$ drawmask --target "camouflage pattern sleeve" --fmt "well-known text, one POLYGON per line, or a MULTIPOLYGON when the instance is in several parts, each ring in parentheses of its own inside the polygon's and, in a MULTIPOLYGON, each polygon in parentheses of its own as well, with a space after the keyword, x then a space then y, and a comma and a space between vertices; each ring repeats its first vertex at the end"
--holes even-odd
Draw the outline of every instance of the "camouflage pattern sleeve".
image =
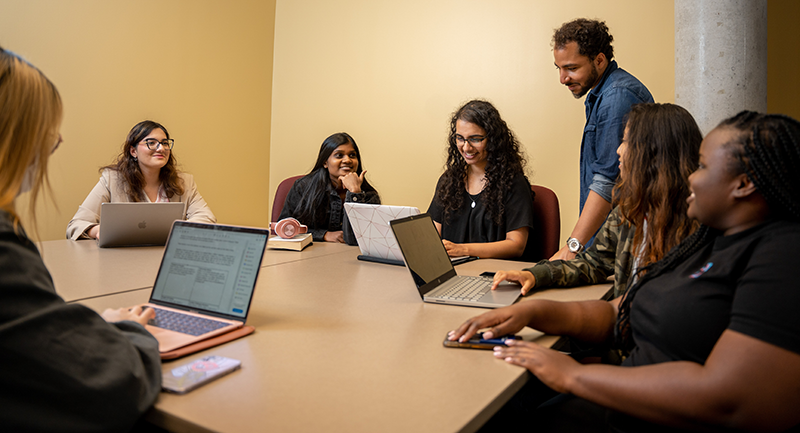
POLYGON ((633 262, 632 244, 635 227, 623 221, 619 209, 615 208, 610 214, 598 233, 593 244, 584 252, 580 253, 572 260, 540 261, 531 268, 525 269, 534 275, 536 280, 535 288, 556 287, 570 287, 605 282, 609 276, 615 276, 614 286, 615 297, 620 295, 624 290, 630 275, 633 262))

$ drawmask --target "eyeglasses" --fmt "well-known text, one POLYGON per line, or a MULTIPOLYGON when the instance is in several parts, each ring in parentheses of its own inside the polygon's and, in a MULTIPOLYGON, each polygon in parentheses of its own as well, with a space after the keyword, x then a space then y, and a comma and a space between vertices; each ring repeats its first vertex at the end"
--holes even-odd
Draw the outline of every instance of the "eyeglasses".
POLYGON ((60 145, 63 141, 62 135, 59 133, 57 142, 56 143, 53 147, 51 151, 51 155, 58 149, 60 145))
POLYGON ((476 145, 484 141, 485 140, 485 136, 472 136, 465 138, 463 136, 457 135, 455 137, 457 143, 460 144, 464 144, 467 140, 471 145, 476 145))
POLYGON ((143 140, 147 147, 151 150, 157 150, 159 144, 164 148, 171 150, 174 145, 174 139, 166 139, 162 141, 159 141, 155 139, 147 139, 143 140))

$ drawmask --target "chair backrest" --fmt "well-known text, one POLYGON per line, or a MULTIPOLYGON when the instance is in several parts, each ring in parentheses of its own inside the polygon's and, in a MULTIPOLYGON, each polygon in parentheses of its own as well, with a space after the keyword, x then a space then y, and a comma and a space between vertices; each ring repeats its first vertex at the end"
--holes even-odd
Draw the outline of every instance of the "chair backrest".
POLYGON ((276 222, 280 219, 280 214, 284 206, 286 196, 296 180, 300 179, 304 175, 299 175, 284 179, 279 185, 275 193, 275 197, 272 205, 271 222, 276 222))
POLYGON ((560 210, 557 196, 553 191, 545 187, 531 184, 531 188, 535 194, 533 203, 534 223, 533 230, 529 233, 528 244, 526 251, 527 259, 533 261, 538 261, 544 259, 548 259, 559 250, 560 240, 560 210))

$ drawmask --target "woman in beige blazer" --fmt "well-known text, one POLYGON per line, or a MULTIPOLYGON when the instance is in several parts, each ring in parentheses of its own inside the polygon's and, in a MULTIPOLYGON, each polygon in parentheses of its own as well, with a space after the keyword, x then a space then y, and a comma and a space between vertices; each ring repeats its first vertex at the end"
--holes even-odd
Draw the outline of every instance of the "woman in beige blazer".
POLYGON ((115 163, 102 168, 100 180, 84 201, 68 225, 66 233, 68 239, 96 239, 99 233, 101 204, 105 202, 185 202, 184 219, 196 222, 216 223, 216 218, 198 191, 192 176, 178 171, 172 149, 174 142, 161 124, 147 120, 139 123, 132 128, 115 163))

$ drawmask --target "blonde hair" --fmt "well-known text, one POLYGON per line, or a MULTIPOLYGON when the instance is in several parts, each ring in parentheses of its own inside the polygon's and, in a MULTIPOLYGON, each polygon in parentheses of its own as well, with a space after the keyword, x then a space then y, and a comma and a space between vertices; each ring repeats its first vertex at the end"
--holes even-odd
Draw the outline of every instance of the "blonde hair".
POLYGON ((33 165, 34 172, 31 186, 30 213, 35 223, 34 211, 39 193, 43 185, 49 187, 47 176, 48 159, 59 137, 59 131, 62 115, 62 103, 58 91, 42 72, 19 56, 0 47, 0 208, 10 214, 15 230, 19 231, 19 219, 14 203, 19 194, 29 168, 33 165))

